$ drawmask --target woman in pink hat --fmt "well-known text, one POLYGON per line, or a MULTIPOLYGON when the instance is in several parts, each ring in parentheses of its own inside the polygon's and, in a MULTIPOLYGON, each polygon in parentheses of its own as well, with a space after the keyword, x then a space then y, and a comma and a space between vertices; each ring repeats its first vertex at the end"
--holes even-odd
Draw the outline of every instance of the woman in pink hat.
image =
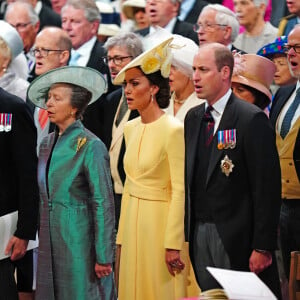
POLYGON ((264 110, 270 103, 272 98, 272 94, 270 90, 270 86, 273 80, 276 69, 275 64, 270 60, 255 54, 247 54, 243 55, 235 54, 235 62, 232 79, 232 89, 235 95, 240 98, 246 101, 254 104, 264 110))

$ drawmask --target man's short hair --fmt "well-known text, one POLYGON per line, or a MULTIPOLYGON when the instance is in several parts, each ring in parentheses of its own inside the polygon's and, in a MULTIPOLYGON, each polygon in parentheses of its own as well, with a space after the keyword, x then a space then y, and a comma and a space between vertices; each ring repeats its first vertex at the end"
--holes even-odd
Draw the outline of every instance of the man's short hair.
POLYGON ((234 64, 234 59, 232 54, 230 50, 224 45, 218 43, 215 43, 211 44, 214 51, 216 65, 219 72, 224 66, 228 66, 230 70, 230 78, 231 78, 233 70, 234 64))
POLYGON ((107 51, 112 48, 115 47, 121 47, 126 49, 129 55, 133 57, 134 58, 140 55, 143 51, 143 45, 141 39, 137 34, 130 32, 128 33, 124 33, 111 37, 105 42, 104 47, 107 51))
POLYGON ((86 19, 90 22, 98 21, 101 22, 101 19, 100 12, 94 0, 67 0, 66 4, 63 6, 62 11, 63 13, 64 8, 68 6, 72 6, 73 7, 76 9, 80 9, 84 11, 84 15, 86 19))
POLYGON ((39 17, 37 13, 35 11, 31 4, 24 2, 11 2, 7 7, 4 19, 6 20, 6 15, 12 11, 13 14, 14 8, 16 6, 22 6, 23 9, 28 13, 29 19, 32 25, 36 25, 39 21, 39 17))

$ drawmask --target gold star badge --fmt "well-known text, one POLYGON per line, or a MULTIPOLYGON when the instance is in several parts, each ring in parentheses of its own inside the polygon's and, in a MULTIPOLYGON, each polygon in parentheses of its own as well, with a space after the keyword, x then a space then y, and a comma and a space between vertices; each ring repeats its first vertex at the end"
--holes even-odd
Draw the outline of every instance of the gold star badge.
POLYGON ((221 160, 220 168, 221 166, 222 173, 223 173, 228 177, 231 172, 232 172, 234 165, 227 155, 226 154, 223 160, 221 160))

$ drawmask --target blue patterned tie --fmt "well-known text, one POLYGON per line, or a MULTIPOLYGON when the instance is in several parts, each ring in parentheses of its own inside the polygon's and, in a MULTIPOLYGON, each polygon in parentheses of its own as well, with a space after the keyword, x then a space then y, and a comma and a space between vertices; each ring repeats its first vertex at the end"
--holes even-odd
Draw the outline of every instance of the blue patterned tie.
POLYGON ((77 52, 73 52, 71 56, 71 58, 69 62, 69 66, 78 66, 78 59, 80 58, 81 54, 77 52))
POLYGON ((281 137, 284 139, 288 133, 290 129, 291 125, 291 122, 300 103, 300 88, 298 88, 296 92, 296 96, 294 100, 288 109, 286 113, 282 122, 280 133, 281 137))
POLYGON ((214 128, 215 122, 213 117, 211 113, 211 112, 213 109, 213 107, 212 106, 208 106, 205 111, 203 118, 203 120, 206 124, 205 131, 206 134, 205 139, 205 145, 208 147, 210 144, 213 138, 214 132, 214 128))

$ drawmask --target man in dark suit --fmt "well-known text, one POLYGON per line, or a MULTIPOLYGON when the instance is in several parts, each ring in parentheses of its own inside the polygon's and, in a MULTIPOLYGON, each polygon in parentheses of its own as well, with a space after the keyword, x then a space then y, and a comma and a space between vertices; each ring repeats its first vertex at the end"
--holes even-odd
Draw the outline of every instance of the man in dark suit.
POLYGON ((236 51, 242 53, 246 53, 238 49, 233 46, 234 41, 238 35, 239 31, 239 24, 238 20, 236 16, 231 10, 224 6, 219 4, 210 4, 203 8, 200 14, 195 28, 198 34, 199 44, 201 46, 207 43, 211 43, 215 42, 220 43, 228 47, 232 51, 236 51))
MULTIPOLYGON (((18 211, 18 218, 16 230, 6 246, 5 254, 10 255, 10 259, 1 257, 0 264, 1 299, 8 299, 13 300, 18 299, 16 284, 14 277, 15 264, 18 265, 18 260, 25 255, 29 239, 35 240, 37 228, 38 204, 37 169, 36 144, 36 131, 28 108, 24 101, 0 88, 0 110, 1 114, 0 123, 0 142, 2 146, 0 150, 0 183, 1 187, 0 208, 0 230, 2 234, 9 226, 9 222, 5 225, 4 217, 10 219, 13 212, 18 211)), ((7 243, 4 240, 0 243, 7 243)))
POLYGON ((280 160, 282 184, 282 203, 280 215, 280 235, 282 256, 286 276, 289 278, 291 251, 300 251, 300 97, 299 93, 300 63, 300 25, 296 25, 296 27, 289 33, 287 46, 288 50, 287 57, 291 73, 294 77, 298 79, 297 84, 279 89, 275 95, 270 113, 270 119, 276 131, 276 142, 280 160))
POLYGON ((219 286, 205 268, 208 266, 255 272, 271 289, 280 298, 280 289, 276 263, 273 252, 276 248, 277 229, 280 203, 280 166, 275 141, 275 134, 265 113, 253 105, 234 97, 230 88, 233 65, 233 56, 226 46, 215 43, 200 46, 198 54, 194 57, 193 76, 196 94, 199 98, 206 99, 206 103, 192 109, 188 113, 185 120, 186 172, 186 218, 185 223, 186 237, 190 244, 191 258, 199 285, 202 290, 214 288, 219 286))
MULTIPOLYGON (((69 65, 85 66, 96 69, 106 78, 108 85, 107 92, 111 92, 114 88, 111 82, 109 70, 102 58, 107 54, 102 44, 97 39, 97 34, 100 21, 100 12, 94 0, 68 0, 61 10, 62 23, 62 27, 68 34, 71 39, 73 48, 71 52, 71 58, 69 62, 69 65)), ((99 116, 102 104, 99 100, 87 107, 83 117, 83 125, 91 131, 101 139, 102 125, 99 116)), ((104 95, 100 99, 106 96, 104 95)))
MULTIPOLYGON (((138 116, 138 112, 136 110, 130 111, 128 108, 126 99, 123 88, 120 87, 112 93, 108 94, 103 102, 102 114, 101 115, 103 133, 100 137, 109 149, 111 173, 113 181, 115 205, 116 219, 116 228, 118 228, 118 224, 120 213, 121 201, 125 179, 125 174, 123 166, 123 157, 125 152, 124 127, 126 122, 138 116)), ((110 70, 111 78, 114 79, 122 68, 126 66, 132 60, 143 52, 142 42, 136 34, 132 33, 124 33, 108 39, 104 46, 107 51, 106 61, 110 70)))
POLYGON ((178 34, 191 39, 198 44, 198 40, 197 35, 193 30, 193 25, 187 22, 182 21, 177 18, 180 8, 180 4, 181 0, 163 0, 165 1, 147 0, 145 8, 146 12, 149 16, 151 26, 137 31, 138 34, 145 36, 155 31, 155 26, 159 26, 170 32, 174 34, 178 34))
POLYGON ((181 3, 179 19, 186 22, 190 23, 194 25, 197 22, 199 15, 204 7, 208 4, 208 2, 201 0, 183 0, 181 3))
POLYGON ((62 22, 62 27, 68 34, 71 39, 73 48, 71 54, 69 65, 87 66, 95 69, 102 73, 108 81, 109 77, 109 71, 107 66, 101 58, 107 54, 101 43, 97 39, 97 34, 100 21, 100 13, 98 8, 93 0, 68 0, 63 8, 61 12, 62 22))
POLYGON ((39 17, 40 22, 40 26, 39 30, 42 30, 44 27, 49 26, 61 27, 61 20, 60 15, 55 12, 48 6, 44 3, 42 1, 32 0, 32 4, 36 11, 39 17))
MULTIPOLYGON (((278 36, 284 35, 287 36, 295 26, 295 25, 299 24, 300 10, 300 0, 290 1, 286 0, 287 8, 290 13, 290 15, 286 15, 286 10, 284 10, 284 4, 282 3, 278 3, 276 2, 275 6, 279 7, 280 12, 283 17, 280 21, 279 25, 278 26, 278 36), (281 11, 280 9, 281 6, 281 11)), ((282 1, 277 1, 280 2, 284 2, 282 1)), ((272 8, 272 12, 273 14, 273 10, 272 8)))

